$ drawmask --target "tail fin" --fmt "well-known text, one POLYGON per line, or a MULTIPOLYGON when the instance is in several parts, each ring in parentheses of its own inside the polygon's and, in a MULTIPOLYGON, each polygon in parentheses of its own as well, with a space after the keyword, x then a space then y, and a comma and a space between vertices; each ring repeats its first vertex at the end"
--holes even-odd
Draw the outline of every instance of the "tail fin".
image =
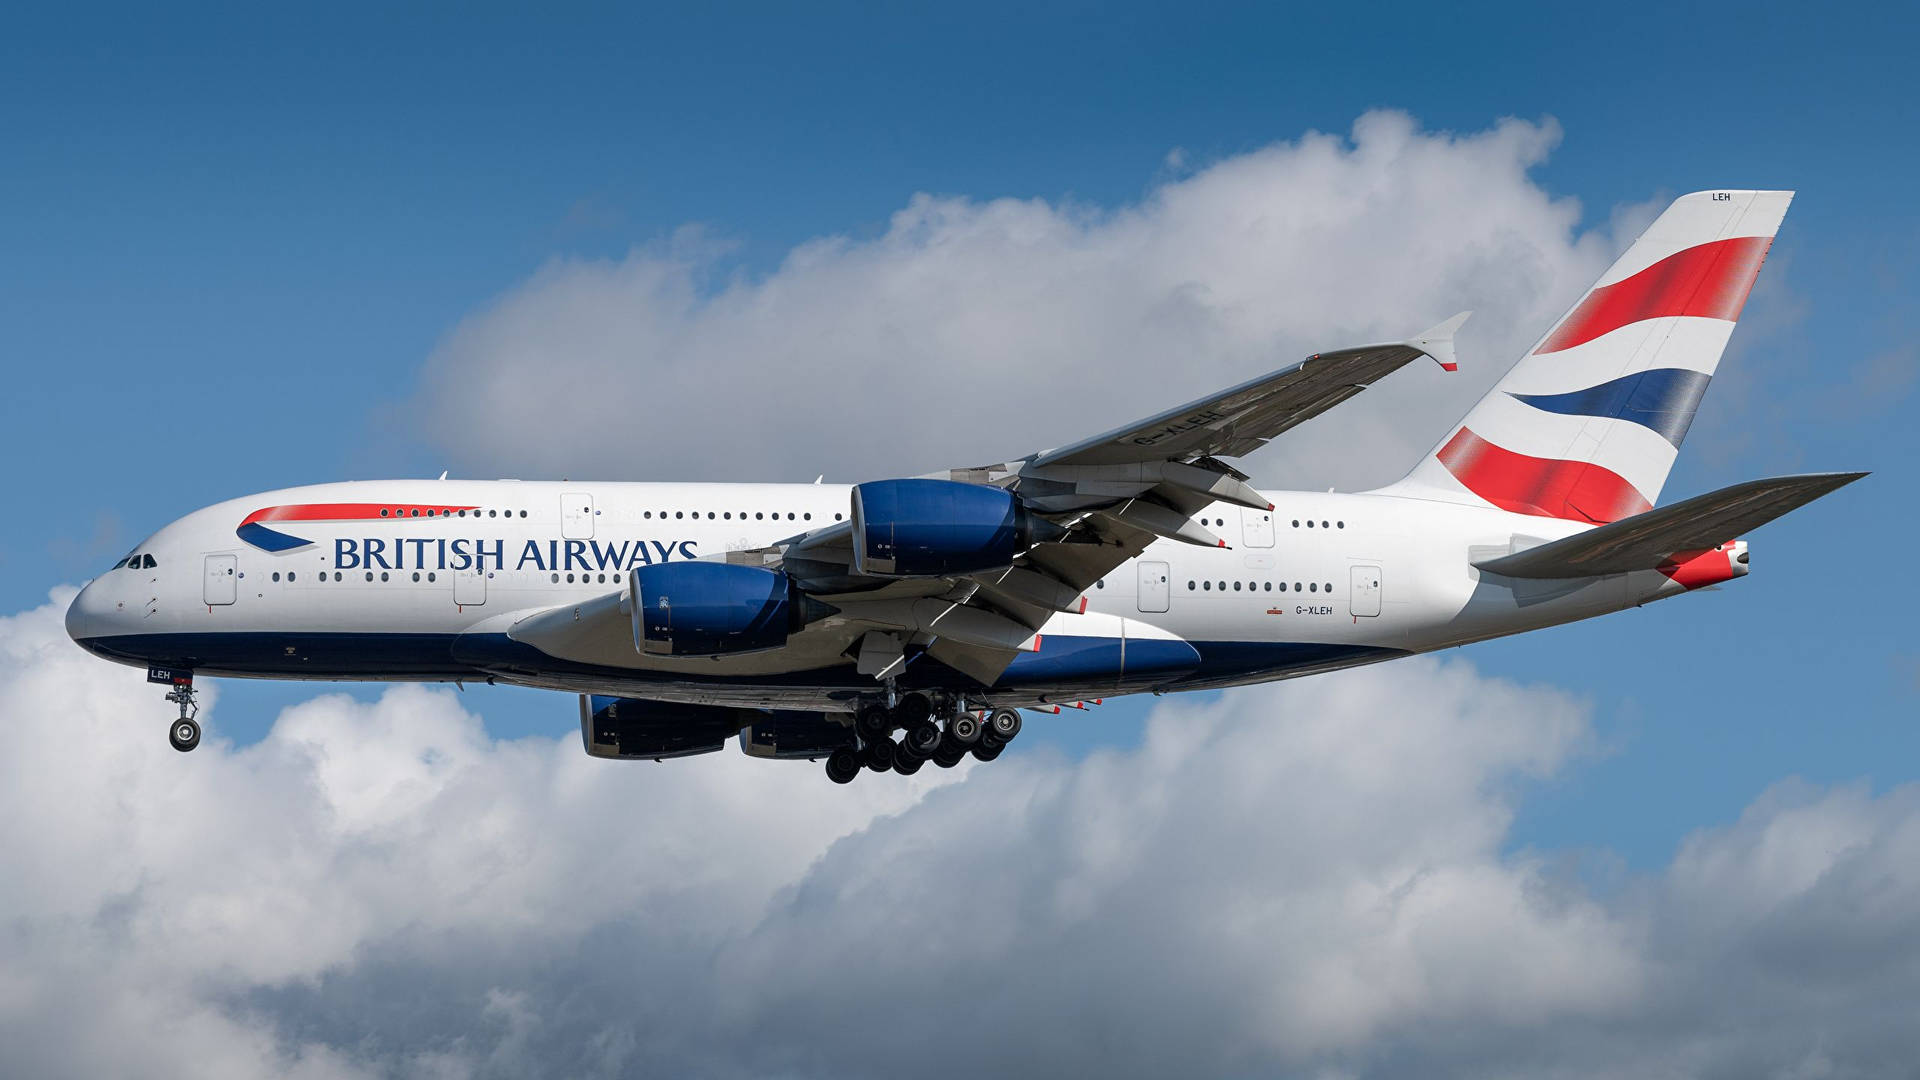
POLYGON ((1387 491, 1418 497, 1499 507, 1520 513, 1599 524, 1647 511, 1659 494, 1793 194, 1785 191, 1702 191, 1676 199, 1580 300, 1410 474, 1387 491))

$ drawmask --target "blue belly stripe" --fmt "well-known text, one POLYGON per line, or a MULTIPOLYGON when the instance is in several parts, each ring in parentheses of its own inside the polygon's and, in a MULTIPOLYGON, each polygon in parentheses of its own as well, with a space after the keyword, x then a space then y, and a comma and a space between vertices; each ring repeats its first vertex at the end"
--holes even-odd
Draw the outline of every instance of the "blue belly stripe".
MULTIPOLYGON (((601 667, 557 660, 503 634, 216 632, 116 636, 86 639, 79 644, 98 656, 138 666, 157 664, 193 670, 205 675, 324 680, 438 680, 529 677, 539 674, 579 678, 638 690, 645 684, 751 685, 850 696, 873 691, 873 679, 857 675, 852 662, 817 670, 738 678, 601 667)), ((1373 646, 1324 643, 1250 642, 1193 642, 1145 638, 1126 641, 1123 671, 1120 639, 1050 635, 1043 638, 1041 652, 1019 656, 996 686, 1059 689, 1071 692, 1130 691, 1255 681, 1349 666, 1404 653, 1373 646)), ((903 688, 977 688, 973 679, 922 656, 900 681, 903 688)))

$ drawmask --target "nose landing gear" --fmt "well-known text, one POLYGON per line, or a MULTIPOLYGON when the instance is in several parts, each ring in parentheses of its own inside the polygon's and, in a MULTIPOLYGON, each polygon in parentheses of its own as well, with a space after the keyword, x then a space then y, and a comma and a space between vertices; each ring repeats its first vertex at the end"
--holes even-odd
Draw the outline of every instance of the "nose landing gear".
MULTIPOLYGON (((191 672, 166 672, 171 689, 164 699, 179 706, 179 716, 172 724, 169 731, 169 740, 174 749, 181 752, 190 752, 200 743, 201 729, 197 722, 197 693, 193 686, 191 672)), ((154 678, 151 671, 148 678, 154 678)))

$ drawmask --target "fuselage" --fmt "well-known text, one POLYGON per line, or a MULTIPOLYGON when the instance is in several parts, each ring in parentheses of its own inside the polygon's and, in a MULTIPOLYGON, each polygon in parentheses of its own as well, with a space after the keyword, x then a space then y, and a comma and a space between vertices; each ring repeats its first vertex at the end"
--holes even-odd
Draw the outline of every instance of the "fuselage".
MULTIPOLYGON (((597 645, 589 654, 537 649, 513 634, 531 616, 614 597, 636 568, 770 545, 845 519, 851 489, 839 485, 608 483, 428 480, 341 483, 280 490, 209 506, 160 529, 123 564, 89 584, 70 609, 69 630, 87 649, 115 661, 229 676, 329 680, 495 680, 571 691, 738 705, 844 709, 874 686, 846 655, 804 652, 698 659, 645 656, 628 642, 597 645)), ((901 682, 967 692, 983 703, 1074 700, 1129 692, 1182 690, 1264 681, 1382 660, 1589 617, 1687 591, 1668 575, 1647 571, 1569 582, 1514 581, 1476 571, 1472 561, 1584 530, 1581 524, 1395 495, 1271 492, 1272 512, 1218 503, 1195 516, 1230 546, 1217 549, 1161 540, 1087 590, 1080 611, 1059 614, 998 681, 984 687, 930 660, 912 664, 901 682)))

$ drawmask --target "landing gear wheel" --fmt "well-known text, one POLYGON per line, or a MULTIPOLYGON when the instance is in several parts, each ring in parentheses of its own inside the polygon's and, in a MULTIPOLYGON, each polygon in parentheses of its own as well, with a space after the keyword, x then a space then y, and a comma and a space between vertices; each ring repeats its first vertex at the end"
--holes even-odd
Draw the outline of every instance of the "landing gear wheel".
POLYGON ((940 728, 929 720, 924 719, 909 728, 904 743, 904 747, 920 757, 930 757, 939 749, 942 736, 940 728))
POLYGON ((868 744, 864 752, 866 767, 875 772, 886 772, 893 768, 897 757, 897 745, 889 738, 881 738, 868 744))
POLYGON ((979 740, 981 732, 981 724, 971 713, 960 713, 950 718, 947 723, 947 738, 958 746, 969 747, 979 740))
POLYGON ((825 768, 828 776, 835 784, 848 784, 859 774, 862 763, 859 754, 850 747, 842 747, 834 751, 827 759, 825 768))
POLYGON ((895 759, 893 765, 893 770, 902 775, 912 775, 918 772, 928 759, 907 752, 906 748, 902 747, 901 751, 895 759))
POLYGON ((985 748, 997 751, 1004 748, 1007 744, 1006 740, 997 736, 989 726, 982 734, 976 749, 985 748))
POLYGON ((972 748, 971 753, 978 761, 985 762, 993 761, 1004 751, 1005 743, 989 743, 983 739, 981 743, 972 748))
POLYGON ((997 709, 989 714, 985 727, 1003 743, 1010 741, 1018 735, 1022 726, 1022 717, 1017 709, 997 709))
POLYGON ((863 741, 872 742, 889 737, 895 725, 892 714, 883 706, 876 703, 863 706, 857 712, 855 718, 855 727, 863 741))
POLYGON ((895 722, 902 727, 909 728, 918 722, 925 720, 932 715, 932 704, 925 694, 913 693, 901 698, 893 714, 895 722))
POLYGON ((199 745, 202 730, 194 719, 182 718, 175 721, 171 726, 169 734, 170 743, 176 751, 189 752, 199 745))
POLYGON ((943 744, 942 748, 933 756, 932 760, 939 768, 950 769, 955 767, 966 757, 967 749, 963 747, 949 747, 943 744))

